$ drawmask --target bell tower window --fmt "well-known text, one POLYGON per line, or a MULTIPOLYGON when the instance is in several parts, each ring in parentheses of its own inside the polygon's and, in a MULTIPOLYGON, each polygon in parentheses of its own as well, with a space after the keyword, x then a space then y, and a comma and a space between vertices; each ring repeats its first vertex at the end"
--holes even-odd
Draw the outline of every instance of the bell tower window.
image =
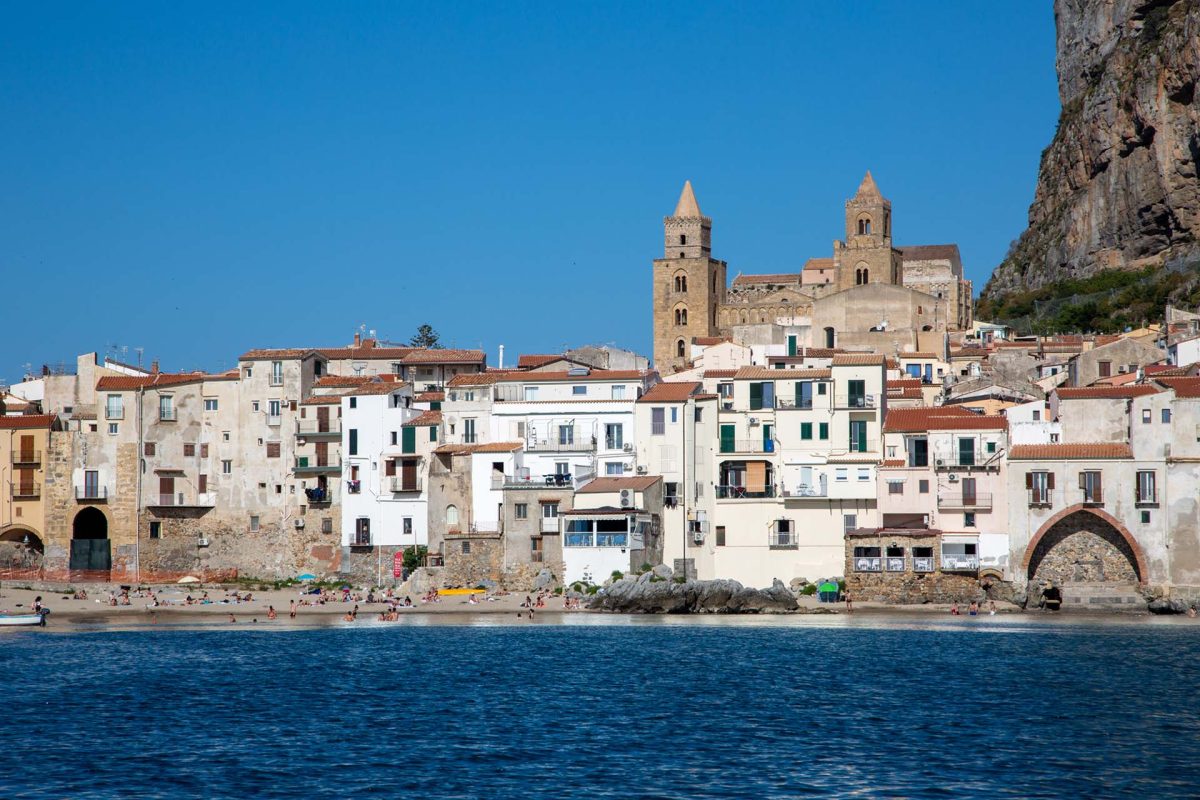
POLYGON ((682 307, 675 309, 675 322, 676 326, 685 326, 688 324, 687 315, 687 309, 682 307))
POLYGON ((682 339, 678 339, 676 346, 676 356, 682 359, 685 355, 685 341, 682 339))
POLYGON ((687 293, 687 275, 682 273, 676 275, 674 279, 674 291, 680 293, 687 293))
POLYGON ((683 246, 687 244, 687 236, 682 234, 680 236, 680 245, 683 246))
POLYGON ((870 218, 864 218, 866 217, 858 219, 858 235, 871 235, 871 222, 870 218))

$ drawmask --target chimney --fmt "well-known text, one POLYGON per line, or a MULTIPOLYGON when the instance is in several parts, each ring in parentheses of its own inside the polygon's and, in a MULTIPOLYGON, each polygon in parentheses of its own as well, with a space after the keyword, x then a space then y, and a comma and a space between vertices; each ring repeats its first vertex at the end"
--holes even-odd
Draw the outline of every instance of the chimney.
POLYGON ((361 344, 361 333, 356 331, 354 335, 354 347, 358 348, 361 344))
POLYGON ((505 347, 502 343, 499 347, 498 368, 503 370, 504 366, 504 357, 505 347))
POLYGON ((151 374, 159 374, 159 363, 156 359, 151 362, 150 370, 151 374))

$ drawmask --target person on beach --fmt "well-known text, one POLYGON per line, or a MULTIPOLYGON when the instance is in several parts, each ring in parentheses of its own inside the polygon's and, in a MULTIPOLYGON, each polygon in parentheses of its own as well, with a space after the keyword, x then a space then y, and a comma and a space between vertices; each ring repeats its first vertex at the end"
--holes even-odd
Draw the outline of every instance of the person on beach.
POLYGON ((956 603, 952 603, 950 610, 950 614, 956 616, 960 615, 958 607, 956 603))
POLYGON ((35 597, 33 604, 33 609, 34 613, 41 613, 43 607, 42 596, 39 595, 35 597))
POLYGON ((853 613, 853 603, 852 598, 848 590, 844 595, 845 604, 847 613, 853 613))
POLYGON ((234 614, 230 613, 229 616, 229 623, 233 624, 237 622, 236 618, 235 618, 234 614))
POLYGON ((994 616, 997 612, 995 602, 994 600, 989 602, 989 615, 994 616))
POLYGON ((295 619, 297 615, 297 604, 295 600, 290 601, 289 616, 291 619, 295 619))
POLYGON ((269 620, 273 620, 277 619, 277 614, 272 605, 268 605, 268 612, 267 617, 269 620))
POLYGON ((969 606, 968 612, 969 616, 977 616, 979 609, 977 601, 972 601, 969 606))
POLYGON ((413 603, 410 596, 405 596, 403 606, 410 608, 413 606, 413 603))

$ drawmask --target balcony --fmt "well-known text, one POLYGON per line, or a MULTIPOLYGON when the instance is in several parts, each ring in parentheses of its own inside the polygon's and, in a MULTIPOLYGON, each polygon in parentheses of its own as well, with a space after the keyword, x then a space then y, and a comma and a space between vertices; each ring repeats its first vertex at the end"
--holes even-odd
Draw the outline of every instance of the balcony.
POLYGON ((541 519, 540 528, 541 533, 546 534, 558 534, 560 531, 559 517, 547 517, 543 516, 541 519))
POLYGON ((872 394, 850 394, 835 396, 834 407, 838 409, 861 409, 868 410, 877 408, 877 396, 872 394))
POLYGON ((268 414, 266 418, 267 425, 273 427, 278 427, 282 424, 282 419, 281 415, 274 415, 268 414))
POLYGON ((575 473, 568 473, 564 474, 552 473, 541 475, 531 475, 527 469, 520 470, 517 474, 507 475, 493 475, 491 479, 491 486, 493 490, 543 487, 566 488, 578 488, 585 482, 595 477, 595 470, 590 467, 579 467, 575 473))
POLYGON ((105 407, 105 419, 112 421, 124 420, 124 411, 123 407, 105 407))
POLYGON ((784 489, 782 495, 784 498, 824 498, 828 497, 828 484, 810 485, 801 483, 793 490, 784 489))
POLYGON ((775 440, 751 439, 743 439, 735 440, 725 439, 720 441, 720 453, 775 453, 776 445, 775 440))
POLYGON ((902 556, 884 557, 884 571, 889 572, 904 572, 906 565, 906 559, 902 556))
POLYGON ((75 496, 77 501, 84 502, 106 502, 108 498, 108 486, 88 485, 75 485, 75 496))
POLYGON ((39 466, 42 462, 42 455, 41 451, 25 450, 14 450, 11 454, 11 460, 14 467, 34 467, 39 466))
POLYGON ((318 439, 341 439, 341 420, 299 419, 297 423, 296 436, 301 438, 318 439))
POLYGON ((1049 508, 1051 505, 1051 492, 1047 489, 1036 489, 1026 490, 1029 508, 1049 508))
POLYGON ((776 495, 775 487, 771 485, 765 486, 753 491, 744 486, 731 486, 719 485, 715 487, 716 499, 753 499, 774 498, 776 495))
POLYGON ((596 439, 592 437, 581 437, 577 439, 572 437, 570 441, 564 441, 559 437, 553 437, 541 439, 530 435, 527 439, 525 448, 527 452, 574 453, 590 453, 596 451, 596 439))
POLYGON ((159 414, 159 421, 168 421, 172 422, 177 421, 177 413, 173 407, 169 409, 160 409, 159 414))
POLYGON ((195 496, 194 500, 188 500, 184 492, 162 493, 156 495, 149 495, 146 505, 150 507, 201 508, 210 508, 215 506, 215 495, 211 493, 199 494, 195 496))
POLYGON ((421 477, 411 477, 407 479, 402 476, 392 476, 389 480, 389 490, 394 493, 418 493, 423 490, 421 477))
POLYGON ((342 468, 341 460, 337 458, 314 456, 300 456, 295 459, 293 471, 296 475, 327 474, 333 474, 340 473, 342 468))
POLYGON ((772 550, 793 550, 798 549, 799 541, 797 536, 794 532, 774 530, 770 532, 768 539, 768 547, 772 550))
POLYGON ((979 571, 979 558, 975 555, 953 554, 943 553, 941 558, 943 571, 969 572, 979 571))
POLYGON ((913 571, 919 573, 932 573, 935 569, 935 562, 933 557, 929 556, 925 557, 912 557, 913 571))
POLYGON ((848 452, 853 453, 880 453, 879 441, 873 439, 850 440, 847 447, 848 452))
POLYGON ((41 495, 41 485, 37 483, 10 483, 11 497, 16 500, 38 499, 41 495))
POLYGON ((333 502, 332 492, 328 488, 314 487, 304 489, 306 498, 309 504, 314 505, 327 505, 333 502))
POLYGON ((938 499, 938 508, 942 510, 971 510, 975 509, 988 510, 992 509, 993 497, 991 493, 979 492, 972 494, 965 494, 960 492, 941 495, 938 499))
POLYGON ((882 557, 853 557, 854 572, 882 572, 882 557))
POLYGON ((781 409, 789 409, 810 410, 814 407, 813 398, 803 398, 801 399, 780 397, 776 399, 776 408, 781 409))

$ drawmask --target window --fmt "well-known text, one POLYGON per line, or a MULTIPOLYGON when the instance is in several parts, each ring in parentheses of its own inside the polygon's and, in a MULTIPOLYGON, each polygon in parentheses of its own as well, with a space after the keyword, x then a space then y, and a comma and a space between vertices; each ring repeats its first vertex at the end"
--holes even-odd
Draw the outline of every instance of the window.
POLYGON ((1143 409, 1142 414, 1142 420, 1143 424, 1150 424, 1152 421, 1152 411, 1149 409, 1143 409))
POLYGON ((686 353, 686 347, 684 339, 679 339, 676 343, 676 358, 684 358, 686 353))
POLYGON ((144 456, 151 457, 155 456, 156 452, 156 446, 154 442, 145 442, 144 445, 144 456))
POLYGON ((185 443, 183 446, 183 453, 184 457, 195 457, 195 444, 191 443, 185 443))
POLYGON ((476 420, 473 418, 468 418, 463 420, 463 443, 470 444, 476 443, 476 420))
POLYGON ((207 481, 208 477, 207 474, 199 474, 197 481, 197 490, 198 494, 207 494, 207 481))
POLYGON ((703 408, 697 405, 694 410, 694 421, 698 423, 702 422, 702 416, 703 408))
POLYGON ((818 396, 827 395, 828 391, 828 384, 823 382, 817 384, 817 392, 818 396))
POLYGON ((864 420, 851 420, 849 424, 849 448, 851 452, 868 452, 868 444, 866 436, 867 432, 867 422, 864 420))
POLYGON ((114 435, 118 434, 118 430, 119 428, 118 423, 108 423, 108 432, 110 435, 114 435))
POLYGON ((517 503, 514 507, 514 515, 516 519, 528 519, 528 503, 517 503))
POLYGON ((222 474, 228 475, 232 473, 232 460, 221 460, 221 468, 222 474))
POLYGON ((678 407, 671 407, 670 412, 670 420, 672 424, 677 423, 678 419, 678 407))
POLYGON ((218 399, 214 398, 206 398, 204 401, 204 411, 209 412, 214 412, 218 410, 218 399))
POLYGON ((622 449, 624 445, 623 436, 623 425, 619 423, 610 423, 605 425, 605 445, 607 450, 618 450, 622 449))
POLYGON ((558 444, 563 446, 572 445, 574 444, 574 425, 558 425, 558 444))
POLYGON ((857 518, 856 514, 844 514, 843 517, 844 531, 850 531, 857 528, 857 518))
POLYGON ((1082 499, 1084 503, 1098 504, 1103 502, 1101 472, 1093 470, 1079 472, 1079 485, 1082 492, 1082 499))
POLYGON ((651 435, 665 435, 665 408, 651 408, 651 435))
POLYGON ((570 475, 570 464, 567 462, 555 462, 555 474, 565 476, 570 475))
POLYGON ((846 482, 848 479, 848 468, 843 467, 839 467, 835 469, 835 482, 846 482))
POLYGON ((436 442, 438 439, 438 429, 436 425, 431 425, 433 426, 429 426, 429 440, 432 442, 436 442))
POLYGON ((402 517, 402 534, 405 536, 411 536, 413 533, 413 519, 410 517, 402 517))
POLYGON ((348 454, 353 456, 358 454, 358 430, 353 428, 349 429, 348 454))
POLYGON ((997 447, 997 443, 990 441, 986 443, 986 452, 989 454, 995 454, 997 447))
POLYGON ((626 389, 625 385, 611 385, 611 399, 616 400, 624 400, 625 398, 626 389))
POLYGON ((773 382, 755 382, 749 384, 750 398, 750 410, 756 410, 774 408, 775 404, 774 391, 775 387, 773 382))
POLYGON ((275 386, 281 386, 283 383, 283 361, 272 361, 271 366, 270 385, 275 386))
POLYGON ((675 326, 686 326, 688 323, 688 313, 686 307, 680 307, 675 309, 674 316, 675 314, 675 326))
POLYGON ((624 465, 620 462, 605 462, 605 474, 609 476, 619 476, 624 474, 624 465))
POLYGON ((864 467, 860 467, 857 471, 857 480, 861 482, 870 480, 870 468, 864 467))
POLYGON ((888 490, 888 494, 893 495, 902 495, 904 488, 904 481, 901 479, 892 480, 890 478, 887 482, 888 490))
POLYGON ((391 431, 390 436, 390 443, 393 447, 398 444, 398 431, 391 431))
POLYGON ((972 528, 976 527, 976 512, 965 512, 963 525, 967 528, 972 528))
POLYGON ((251 532, 260 530, 260 517, 257 515, 251 515, 249 518, 249 528, 251 532))
POLYGON ((353 545, 366 546, 371 545, 370 518, 360 517, 355 520, 355 531, 353 545))
POLYGON ((583 385, 576 385, 572 387, 572 396, 585 396, 587 393, 587 387, 583 385))
POLYGON ((829 440, 829 423, 823 422, 818 424, 818 439, 823 440, 829 440))
POLYGON ((718 395, 724 399, 733 399, 734 387, 732 383, 718 383, 718 395))
POLYGON ((1162 408, 1161 411, 1161 420, 1162 424, 1170 424, 1171 420, 1171 410, 1168 408, 1162 408))
POLYGON ((1056 433, 1050 433, 1050 441, 1053 445, 1053 443, 1059 443, 1060 435, 1056 433))
POLYGON ((208 458, 209 454, 209 447, 207 443, 200 445, 200 458, 208 458))
POLYGON ((357 409, 357 397, 350 397, 348 405, 350 409, 357 409))
POLYGON ((260 411, 260 405, 259 401, 252 401, 251 405, 252 407, 252 411, 256 413, 260 411))
POLYGON ((524 397, 525 401, 537 401, 537 395, 538 387, 534 386, 526 386, 524 389, 524 397))
POLYGON ((1111 368, 1112 366, 1111 361, 1098 361, 1097 365, 1098 369, 1098 376, 1102 378, 1110 377, 1112 373, 1111 368))
POLYGON ((1149 524, 1151 521, 1151 512, 1148 510, 1141 510, 1140 515, 1140 520, 1142 524, 1149 524))
POLYGON ((1033 471, 1026 473, 1026 488, 1030 492, 1029 501, 1030 506, 1046 506, 1050 504, 1050 493, 1054 488, 1054 474, 1046 471, 1033 471))
POLYGON ((812 422, 803 422, 800 426, 800 436, 802 440, 811 440, 813 436, 812 422))
POLYGON ((972 466, 976 463, 975 454, 975 441, 971 438, 960 438, 958 441, 958 451, 959 455, 958 462, 959 466, 972 466))
POLYGON ((173 404, 173 396, 167 395, 163 395, 159 397, 159 418, 163 421, 171 421, 175 420, 175 412, 173 404))
POLYGON ((281 414, 281 402, 278 400, 268 400, 268 416, 273 417, 279 417, 281 414))
POLYGON ((559 504, 556 502, 550 502, 546 503, 542 503, 542 517, 545 519, 556 519, 559 515, 559 504))
POLYGON ((106 419, 112 420, 115 419, 123 419, 123 399, 121 395, 117 394, 108 394, 106 400, 106 419))
POLYGON ((1137 481, 1136 494, 1137 502, 1143 504, 1153 504, 1157 502, 1156 489, 1156 475, 1154 471, 1150 470, 1137 471, 1137 481))
POLYGON ((149 526, 149 539, 161 539, 161 521, 150 521, 149 526))
POLYGON ((266 458, 280 458, 280 442, 266 442, 266 458))
POLYGON ((461 541, 461 550, 462 554, 467 555, 471 553, 471 541, 461 541))
POLYGON ((447 526, 452 527, 457 527, 459 523, 459 516, 457 507, 452 504, 447 506, 445 515, 447 526))
POLYGON ((721 547, 726 546, 726 526, 716 526, 716 546, 721 547))
POLYGON ((929 480, 925 479, 920 479, 918 482, 918 489, 919 493, 924 494, 929 493, 929 480))
POLYGON ((227 442, 230 441, 231 435, 229 431, 222 431, 222 440, 227 442))
POLYGON ((1032 410, 1032 421, 1040 421, 1041 417, 1041 410, 1032 410))

